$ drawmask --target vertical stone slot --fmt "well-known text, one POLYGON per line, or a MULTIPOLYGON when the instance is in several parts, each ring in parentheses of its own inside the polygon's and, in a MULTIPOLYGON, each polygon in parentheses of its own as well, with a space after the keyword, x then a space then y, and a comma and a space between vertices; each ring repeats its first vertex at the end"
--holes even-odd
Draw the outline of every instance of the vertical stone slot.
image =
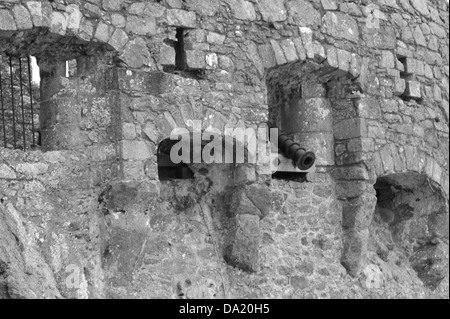
POLYGON ((205 67, 204 62, 199 64, 198 62, 205 58, 194 54, 192 54, 198 51, 192 49, 193 41, 195 44, 195 37, 191 34, 189 29, 181 28, 177 28, 175 37, 176 41, 169 39, 164 40, 166 45, 172 47, 175 52, 175 61, 167 64, 169 65, 163 65, 163 71, 167 73, 174 73, 183 77, 195 79, 197 80, 204 79, 205 75, 205 67), (192 52, 191 53, 188 57, 188 52, 192 52), (190 58, 191 62, 188 62, 190 58))
POLYGON ((166 45, 173 48, 175 52, 175 59, 174 64, 167 65, 163 65, 163 71, 167 73, 172 73, 183 74, 183 72, 187 70, 186 52, 185 45, 185 29, 181 28, 177 28, 175 36, 176 40, 168 39, 164 41, 166 45))
POLYGON ((177 41, 174 43, 175 47, 176 57, 176 61, 175 70, 178 71, 182 71, 186 70, 187 66, 186 62, 185 41, 184 36, 185 38, 185 30, 182 28, 177 28, 176 33, 176 37, 177 41))
POLYGON ((400 64, 400 76, 405 82, 405 88, 404 93, 400 95, 400 98, 407 102, 411 101, 415 101, 420 104, 423 102, 420 85, 416 78, 416 73, 420 72, 421 68, 423 71, 423 63, 420 61, 414 59, 408 58, 404 56, 398 55, 397 58, 400 64))
POLYGON ((77 75, 77 60, 75 59, 70 60, 66 61, 66 77, 76 77, 77 75))

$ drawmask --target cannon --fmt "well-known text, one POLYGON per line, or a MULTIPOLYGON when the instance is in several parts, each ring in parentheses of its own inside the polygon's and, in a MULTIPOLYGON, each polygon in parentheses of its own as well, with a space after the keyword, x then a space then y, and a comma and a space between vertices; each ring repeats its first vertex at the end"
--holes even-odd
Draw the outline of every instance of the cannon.
POLYGON ((314 153, 306 150, 303 148, 290 137, 285 134, 280 134, 278 138, 278 146, 280 150, 287 158, 292 160, 294 166, 303 171, 307 171, 315 164, 316 158, 314 153))

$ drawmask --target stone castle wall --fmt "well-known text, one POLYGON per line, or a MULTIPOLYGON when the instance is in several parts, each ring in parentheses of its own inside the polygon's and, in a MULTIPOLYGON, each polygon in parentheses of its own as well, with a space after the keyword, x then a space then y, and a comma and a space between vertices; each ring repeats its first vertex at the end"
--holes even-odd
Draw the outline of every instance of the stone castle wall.
POLYGON ((0 1, 0 54, 36 56, 41 70, 41 107, 42 149, 28 153, 0 149, 0 297, 133 298, 299 298, 448 297, 448 140, 449 105, 448 2, 437 0, 366 1, 300 0, 205 0, 125 1, 121 0, 63 1, 0 1), (191 165, 195 179, 182 181, 159 181, 156 155, 159 143, 169 137, 173 128, 193 129, 192 120, 201 120, 205 131, 270 125, 284 130, 317 155, 316 173, 308 174, 307 180, 274 178, 261 174, 256 165, 191 165), (61 68, 68 61, 76 60, 77 71, 67 79, 61 68))

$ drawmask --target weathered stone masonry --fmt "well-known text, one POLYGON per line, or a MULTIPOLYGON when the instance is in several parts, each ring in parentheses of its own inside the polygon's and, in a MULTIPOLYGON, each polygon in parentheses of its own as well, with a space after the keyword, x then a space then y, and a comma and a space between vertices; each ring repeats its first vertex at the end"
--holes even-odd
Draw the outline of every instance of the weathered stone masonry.
POLYGON ((448 136, 449 106, 448 3, 442 0, 382 0, 373 2, 318 0, 125 1, 121 0, 63 1, 32 1, 0 0, 0 54, 37 57, 42 74, 40 113, 43 148, 33 153, 0 149, 0 297, 53 298, 102 298, 106 297, 163 298, 277 298, 448 297, 448 136), (157 148, 176 126, 192 129, 192 120, 202 120, 205 130, 268 125, 280 128, 317 154, 316 172, 307 176, 308 181, 272 179, 251 165, 191 164, 194 180, 158 181, 157 148), (64 63, 76 59, 77 71, 68 78, 64 76, 64 63))

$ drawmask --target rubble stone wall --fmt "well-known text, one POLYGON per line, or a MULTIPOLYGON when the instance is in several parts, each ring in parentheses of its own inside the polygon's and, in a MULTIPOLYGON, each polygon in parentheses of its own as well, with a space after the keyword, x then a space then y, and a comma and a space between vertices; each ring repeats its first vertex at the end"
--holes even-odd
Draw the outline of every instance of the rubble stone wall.
POLYGON ((297 298, 448 297, 448 259, 448 206, 449 188, 448 143, 449 103, 448 2, 443 0, 381 0, 377 1, 291 0, 172 0, 154 1, 94 0, 88 1, 68 0, 44 1, 0 0, 0 54, 36 56, 43 76, 41 114, 44 141, 42 149, 30 153, 0 149, 0 297, 54 298, 153 297, 178 298, 297 298), (159 143, 168 138, 175 127, 193 130, 193 120, 200 120, 205 131, 276 125, 317 154, 316 170, 305 178, 276 179, 260 174, 256 165, 192 165, 194 180, 159 182, 156 155, 159 143), (446 230, 418 236, 398 228, 418 229, 434 224, 437 217, 446 230), (382 217, 386 209, 402 217, 406 207, 412 228, 382 217), (68 78, 61 71, 61 64, 76 59, 78 72, 68 78), (384 188, 397 190, 388 196, 392 205, 379 198, 384 188), (420 206, 401 193, 417 194, 420 206), (417 252, 411 254, 406 248, 411 244, 417 252), (422 268, 428 263, 434 265, 431 270, 422 268), (427 185, 431 193, 419 192, 427 185))

